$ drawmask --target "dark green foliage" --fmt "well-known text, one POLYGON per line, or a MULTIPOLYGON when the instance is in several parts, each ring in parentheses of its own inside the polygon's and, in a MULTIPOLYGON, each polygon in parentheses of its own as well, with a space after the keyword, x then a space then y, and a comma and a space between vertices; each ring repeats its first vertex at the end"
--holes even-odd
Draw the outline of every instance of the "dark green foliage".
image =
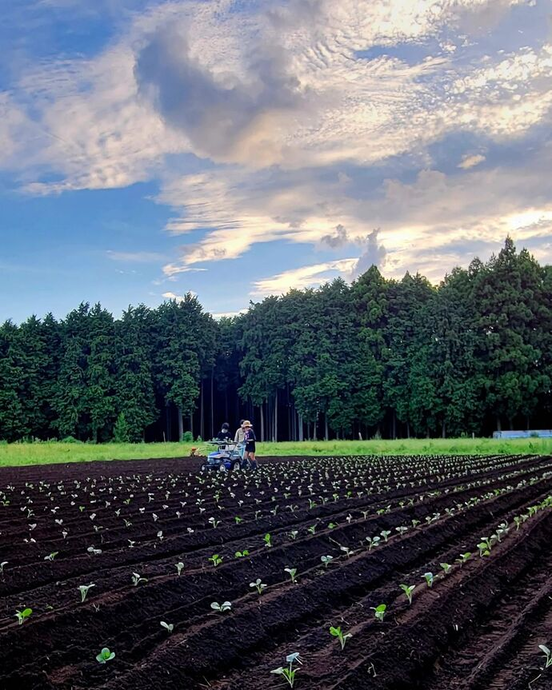
POLYGON ((423 276, 406 274, 402 280, 386 280, 374 266, 351 285, 339 279, 318 289, 292 290, 284 297, 268 297, 241 316, 215 322, 191 294, 151 310, 143 305, 128 308, 118 320, 99 305, 82 304, 59 323, 49 314, 42 320, 32 317, 18 327, 9 321, 0 326, 0 440, 63 438, 66 442, 170 440, 209 436, 224 420, 237 425, 239 417, 253 419, 258 439, 296 439, 335 436, 455 436, 488 433, 502 426, 535 428, 552 426, 552 266, 541 267, 525 249, 518 253, 509 238, 501 252, 485 263, 475 259, 467 270, 455 268, 436 289, 423 276))

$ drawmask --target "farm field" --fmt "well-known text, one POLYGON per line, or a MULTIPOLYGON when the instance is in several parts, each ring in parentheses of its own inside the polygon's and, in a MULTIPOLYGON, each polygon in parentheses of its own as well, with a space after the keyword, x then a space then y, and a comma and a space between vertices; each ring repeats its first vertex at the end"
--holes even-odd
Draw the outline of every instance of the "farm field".
MULTIPOLYGON (((258 455, 263 456, 339 456, 362 455, 457 455, 468 454, 481 455, 552 454, 552 439, 542 438, 513 439, 475 438, 419 439, 408 439, 352 441, 346 440, 287 442, 258 442, 258 455)), ((166 458, 180 458, 189 456, 192 447, 196 447, 200 453, 206 454, 214 448, 203 442, 185 443, 172 442, 162 443, 114 443, 100 444, 48 441, 32 443, 0 443, 0 467, 59 463, 166 458)))
POLYGON ((552 456, 514 456, 434 455, 417 457, 380 456, 264 459, 258 472, 199 474, 196 460, 150 460, 0 469, 0 689, 5 690, 91 689, 120 690, 170 690, 174 688, 211 688, 215 690, 268 690, 293 686, 301 690, 443 690, 544 689, 552 689, 552 666, 539 646, 552 647, 552 456))

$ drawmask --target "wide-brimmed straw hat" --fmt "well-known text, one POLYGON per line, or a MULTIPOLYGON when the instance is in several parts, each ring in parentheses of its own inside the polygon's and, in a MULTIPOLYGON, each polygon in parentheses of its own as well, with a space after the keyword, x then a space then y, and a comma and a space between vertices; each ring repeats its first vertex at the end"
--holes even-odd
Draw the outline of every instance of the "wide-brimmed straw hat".
POLYGON ((244 427, 252 427, 252 423, 248 420, 245 420, 242 425, 244 427))

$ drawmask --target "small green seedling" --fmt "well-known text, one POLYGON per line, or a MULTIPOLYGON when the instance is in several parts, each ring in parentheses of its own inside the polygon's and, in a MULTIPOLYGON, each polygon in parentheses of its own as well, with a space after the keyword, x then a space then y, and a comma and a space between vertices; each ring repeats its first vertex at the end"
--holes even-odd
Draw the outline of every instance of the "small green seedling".
POLYGON ((15 615, 18 621, 18 625, 22 625, 26 619, 30 617, 32 613, 32 609, 30 608, 26 608, 21 611, 16 611, 15 615))
POLYGON ((350 547, 344 546, 340 546, 340 550, 344 552, 348 559, 350 556, 354 554, 354 552, 350 547))
POLYGON ((212 517, 207 521, 214 527, 212 528, 217 528, 221 521, 219 519, 217 522, 216 518, 212 517))
POLYGON ((59 552, 55 551, 57 552, 53 552, 46 556, 44 558, 45 561, 53 561, 58 554, 59 552))
POLYGON ((240 524, 243 520, 244 519, 238 516, 235 516, 234 518, 236 525, 240 524))
POLYGON ((143 578, 140 574, 136 573, 132 573, 132 582, 135 587, 142 583, 146 583, 148 580, 147 578, 143 578))
POLYGON ((336 525, 338 524, 331 522, 328 524, 328 528, 333 530, 334 529, 338 526, 336 525))
POLYGON ((313 524, 307 528, 307 530, 310 534, 314 535, 316 531, 316 524, 313 524))
POLYGON ((282 675, 292 689, 294 686, 297 669, 293 667, 295 663, 300 664, 302 663, 298 652, 290 654, 286 658, 286 662, 288 663, 288 667, 280 667, 271 671, 271 674, 282 675))
POLYGON ((539 649, 545 654, 546 659, 544 668, 546 669, 552 666, 552 651, 545 645, 539 645, 539 649))
POLYGON ((338 638, 341 645, 341 649, 345 649, 344 648, 348 639, 352 638, 352 633, 343 633, 341 626, 337 627, 332 626, 329 630, 330 634, 334 637, 338 638))
POLYGON ((383 537, 385 542, 389 541, 388 540, 388 538, 391 534, 391 531, 385 530, 384 529, 381 533, 382 538, 383 537))
POLYGON ((326 567, 326 569, 333 559, 333 556, 329 555, 325 556, 321 556, 321 561, 324 565, 326 567))
POLYGON ((236 551, 235 554, 235 558, 243 558, 249 555, 249 551, 248 550, 245 550, 241 551, 236 551))
POLYGON ((479 556, 482 558, 486 556, 490 556, 490 551, 486 542, 480 542, 477 546, 479 550, 479 556))
POLYGON ((4 573, 4 567, 9 563, 6 561, 2 562, 0 562, 0 574, 3 575, 4 573))
POLYGON ((115 653, 111 652, 109 648, 102 648, 101 652, 96 656, 96 659, 99 663, 104 664, 110 661, 114 658, 115 658, 115 653))
POLYGON ((294 568, 287 567, 283 570, 288 573, 290 577, 292 583, 296 583, 296 578, 297 570, 298 569, 294 568))
POLYGON ((289 535, 292 540, 296 540, 298 533, 299 533, 298 530, 292 530, 289 534, 289 535))
POLYGON ((434 574, 430 572, 425 572, 423 576, 427 584, 428 588, 432 588, 434 580, 434 574))
POLYGON ((450 564, 446 563, 440 563, 440 567, 443 569, 444 573, 445 576, 449 574, 452 568, 452 567, 450 564))
POLYGON ((265 546, 269 548, 273 547, 272 546, 272 541, 271 536, 268 532, 264 537, 265 546))
POLYGON ((367 537, 366 540, 368 542, 369 546, 369 551, 370 551, 378 546, 381 540, 382 539, 378 536, 374 537, 367 537))
POLYGON ((222 563, 223 559, 224 558, 220 556, 217 554, 212 555, 208 560, 212 562, 214 567, 216 567, 222 563))
POLYGON ((387 607, 387 605, 385 604, 381 604, 376 607, 369 607, 375 612, 374 615, 376 619, 380 622, 383 622, 387 607))
POLYGON ((165 622, 166 621, 161 621, 160 623, 161 627, 162 627, 167 630, 167 631, 170 635, 173 631, 174 629, 174 624, 170 624, 165 622))
POLYGON ((256 588, 259 595, 261 595, 263 591, 267 586, 266 584, 262 583, 261 579, 257 577, 256 581, 250 583, 249 586, 252 588, 256 588))
POLYGON ((409 606, 412 602, 412 598, 413 592, 415 588, 415 585, 409 586, 405 584, 401 584, 400 587, 403 591, 409 602, 409 606))
POLYGON ((184 568, 184 564, 183 562, 179 562, 175 564, 176 570, 177 568, 177 575, 180 576, 184 568))
POLYGON ((93 583, 92 583, 88 585, 82 585, 78 586, 78 590, 80 591, 81 597, 81 604, 82 602, 83 604, 87 597, 89 591, 92 587, 97 586, 93 583))
POLYGON ((226 601, 221 604, 217 602, 212 602, 211 604, 211 608, 216 611, 220 613, 225 613, 223 612, 231 611, 232 607, 232 606, 231 602, 227 601, 226 601))
POLYGON ((461 556, 455 560, 458 562, 462 567, 471 557, 471 552, 466 552, 459 555, 461 556))

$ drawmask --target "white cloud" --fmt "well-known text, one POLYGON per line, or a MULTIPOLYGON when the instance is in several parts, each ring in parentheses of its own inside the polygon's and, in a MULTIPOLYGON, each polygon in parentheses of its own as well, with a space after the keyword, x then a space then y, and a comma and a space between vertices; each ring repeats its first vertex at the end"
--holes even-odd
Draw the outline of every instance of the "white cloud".
POLYGON ((350 275, 358 260, 353 258, 333 261, 292 269, 254 283, 254 290, 252 294, 256 296, 263 296, 277 294, 284 294, 293 288, 300 289, 310 287, 316 287, 342 274, 350 275))
MULTIPOLYGON (((125 28, 97 57, 37 62, 0 101, 0 163, 18 172, 31 194, 59 193, 67 190, 115 188, 158 177, 162 186, 156 201, 175 209, 166 231, 174 235, 193 236, 163 268, 167 280, 193 270, 206 270, 200 264, 241 257, 257 243, 274 241, 319 246, 358 244, 358 239, 381 227, 375 244, 365 246, 364 259, 369 263, 374 255, 390 276, 408 269, 426 270, 435 278, 463 253, 453 247, 464 242, 466 256, 479 238, 492 243, 502 239, 512 217, 549 212, 550 161, 541 156, 534 169, 493 163, 493 145, 510 144, 540 127, 548 132, 552 105, 552 46, 537 39, 523 48, 497 54, 486 43, 489 30, 523 0, 339 0, 290 0, 286 2, 175 0, 152 4, 142 13, 129 14, 125 28), (460 168, 450 177, 432 167, 430 145, 442 143, 449 134, 466 136, 468 151, 455 143, 449 154, 451 165, 460 168)), ((271 286, 321 278, 308 272, 290 276, 285 273, 269 279, 271 286)), ((144 253, 117 252, 121 261, 144 253)), ((546 151, 546 139, 535 138, 534 145, 546 151)), ((538 8, 519 7, 518 11, 531 12, 538 8)))
POLYGON ((458 167, 466 170, 475 167, 486 160, 485 156, 481 154, 474 154, 470 155, 465 155, 462 160, 458 165, 458 167))
POLYGON ((196 295, 198 294, 193 291, 188 291, 186 295, 178 295, 174 293, 169 291, 162 294, 162 297, 168 300, 173 300, 177 302, 181 302, 185 300, 187 295, 188 296, 198 296, 196 295))

